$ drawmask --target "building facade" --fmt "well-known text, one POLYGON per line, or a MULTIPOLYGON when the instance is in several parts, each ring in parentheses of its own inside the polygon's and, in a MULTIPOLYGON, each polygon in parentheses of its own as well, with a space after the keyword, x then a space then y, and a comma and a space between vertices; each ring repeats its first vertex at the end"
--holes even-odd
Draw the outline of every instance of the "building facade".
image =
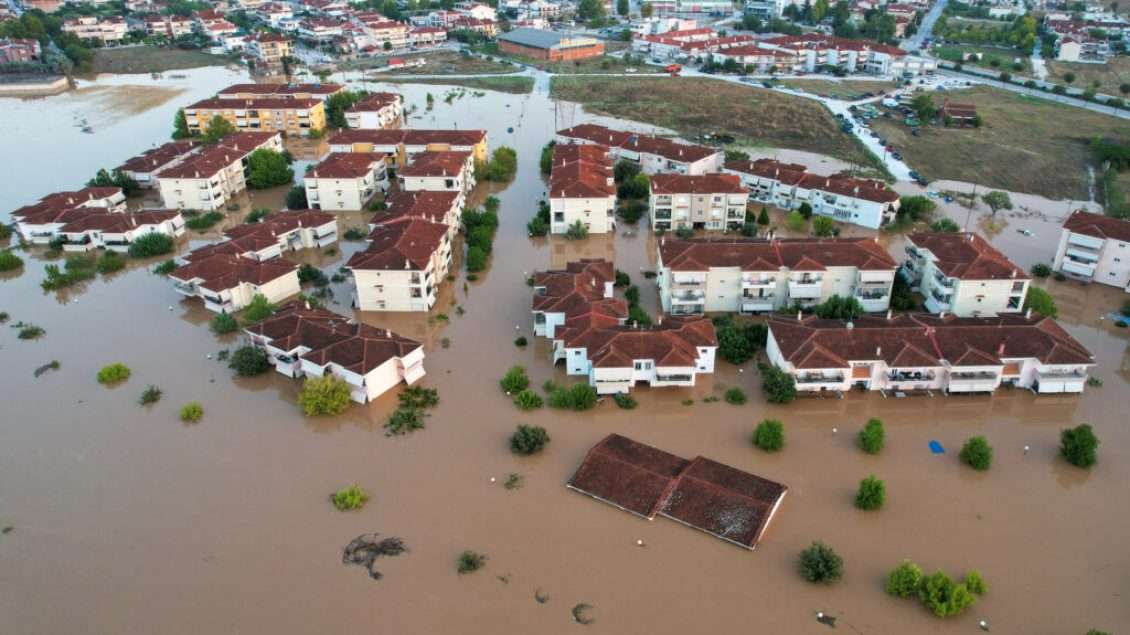
POLYGON ((739 177, 729 174, 686 175, 658 174, 650 179, 649 210, 653 230, 667 230, 685 228, 697 228, 716 230, 741 227, 744 223, 748 199, 748 190, 742 185, 739 177))
POLYGON ((554 234, 565 234, 578 223, 590 233, 605 233, 615 230, 616 189, 614 183, 612 164, 607 146, 591 144, 558 144, 554 146, 549 188, 549 200, 551 220, 550 231, 554 234))
POLYGON ((1000 313, 1021 312, 1031 280, 1026 274, 986 241, 974 233, 948 233, 932 232, 911 234, 906 248, 907 258, 899 272, 912 287, 926 298, 925 308, 932 313, 952 313, 959 316, 990 316, 1000 313))
POLYGON ((314 209, 335 210, 363 210, 377 192, 387 192, 389 184, 386 155, 378 153, 331 153, 304 175, 304 183, 308 205, 314 209))
POLYGON ((1130 221, 1079 210, 1070 215, 1063 225, 1052 268, 1074 279, 1119 287, 1130 293, 1130 221))

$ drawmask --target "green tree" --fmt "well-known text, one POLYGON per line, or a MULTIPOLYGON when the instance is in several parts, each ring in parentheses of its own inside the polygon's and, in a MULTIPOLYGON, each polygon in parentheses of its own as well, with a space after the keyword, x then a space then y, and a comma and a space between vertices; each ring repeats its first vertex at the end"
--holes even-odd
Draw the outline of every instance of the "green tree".
POLYGON ((915 112, 920 120, 924 122, 932 120, 938 111, 931 95, 927 93, 920 93, 912 99, 911 107, 915 112))
POLYGON ((855 501, 855 505, 860 509, 869 511, 878 509, 882 507, 885 501, 885 486, 884 482, 873 475, 869 475, 860 482, 859 488, 855 501))
POLYGON ((166 234, 158 232, 152 232, 136 238, 131 243, 128 251, 130 256, 136 258, 147 258, 170 253, 174 250, 175 246, 174 239, 166 234))
POLYGON ((539 160, 539 166, 542 174, 548 176, 551 172, 553 161, 553 156, 555 145, 555 141, 551 141, 542 148, 539 160))
POLYGON ((515 395, 513 401, 516 406, 523 410, 534 410, 543 406, 544 402, 541 396, 533 390, 527 388, 520 391, 515 395))
POLYGON ((953 220, 947 217, 939 219, 931 224, 931 231, 939 233, 955 233, 961 230, 960 226, 953 220))
POLYGON ((348 383, 331 375, 320 377, 311 377, 306 380, 298 396, 298 404, 306 416, 337 415, 345 411, 351 403, 351 391, 348 383))
POLYGON ((129 367, 121 363, 113 363, 101 368, 97 374, 97 381, 102 384, 107 385, 114 385, 129 379, 131 372, 129 367))
POLYGON ((508 394, 513 394, 528 388, 529 384, 529 379, 523 366, 512 366, 500 381, 500 386, 502 390, 508 394))
POLYGON ((622 199, 642 199, 648 197, 650 193, 650 178, 645 173, 637 173, 621 181, 617 191, 618 197, 622 199))
POLYGON ((263 189, 275 186, 284 185, 292 183, 294 178, 293 170, 282 153, 265 148, 261 148, 254 151, 249 155, 247 164, 249 172, 247 183, 249 188, 256 189, 263 189))
POLYGON ((735 387, 733 387, 725 391, 724 396, 725 401, 733 405, 742 405, 746 403, 747 397, 742 389, 735 387))
POLYGON ((210 330, 217 335, 221 335, 234 332, 239 329, 239 324, 235 317, 226 313, 220 313, 213 317, 210 323, 210 330))
POLYGON ((1097 460, 1097 448, 1100 442, 1094 434, 1092 427, 1088 424, 1082 424, 1073 428, 1068 428, 1061 431, 1061 438, 1060 453, 1063 458, 1073 465, 1086 468, 1095 464, 1097 460))
POLYGON ((654 14, 654 8, 651 2, 643 2, 640 7, 640 11, 641 17, 646 18, 651 18, 654 14))
POLYGON ((461 553, 457 560, 457 571, 460 575, 470 573, 478 570, 483 567, 488 557, 475 551, 467 550, 461 553))
POLYGON ((238 376, 255 376, 265 372, 271 368, 270 358, 264 349, 253 346, 244 346, 236 349, 229 357, 229 368, 235 370, 238 376))
POLYGON ((873 418, 868 421, 860 432, 858 438, 859 445, 862 450, 869 454, 878 454, 883 448, 885 444, 885 429, 880 419, 873 418))
POLYGON ((528 456, 542 451, 549 442, 550 438, 547 432, 543 427, 519 424, 510 439, 510 447, 512 452, 516 454, 528 456))
POLYGON ((185 139, 191 136, 186 118, 183 109, 178 109, 174 117, 174 130, 172 134, 172 139, 185 139))
POLYGON ((943 571, 936 571, 935 573, 923 579, 919 591, 919 596, 922 603, 939 617, 947 617, 960 614, 975 602, 975 598, 964 584, 955 584, 943 571))
POLYGON ((836 230, 835 223, 830 217, 824 216, 819 216, 814 219, 812 223, 813 233, 819 237, 826 237, 833 236, 836 230))
POLYGON ((617 0, 617 13, 621 16, 628 16, 630 11, 630 5, 628 0, 617 0))
POLYGON ((204 413, 202 406, 197 402, 190 402, 182 407, 179 413, 179 417, 183 422, 190 423, 198 422, 202 417, 204 413))
POLYGON ((789 229, 794 232, 800 232, 804 230, 807 222, 802 213, 798 211, 793 211, 788 214, 786 218, 786 224, 789 229))
POLYGON ((864 314, 865 312, 860 302, 856 298, 849 296, 845 297, 834 294, 825 301, 817 305, 814 310, 817 316, 824 319, 831 319, 850 320, 864 314))
POLYGON ((762 388, 767 400, 771 403, 787 404, 793 401, 797 393, 794 376, 774 366, 768 366, 762 372, 762 388))
POLYGON ((915 564, 909 560, 905 560, 897 567, 890 572, 886 585, 886 592, 894 596, 904 598, 917 594, 921 584, 923 575, 921 569, 915 564))
POLYGON ((253 323, 261 321, 272 315, 276 308, 264 295, 256 293, 253 297, 249 304, 245 307, 243 315, 247 322, 253 323))
POLYGON ((1050 293, 1040 287, 1030 286, 1027 293, 1023 307, 1025 310, 1031 309, 1045 316, 1053 318, 1057 317, 1058 311, 1056 304, 1050 293))
POLYGON ((978 571, 972 570, 967 572, 963 582, 970 592, 976 595, 985 595, 988 591, 988 586, 978 571))
POLYGON ((900 198, 899 208, 897 214, 900 219, 908 219, 913 222, 928 219, 933 213, 936 208, 936 202, 925 196, 917 195, 915 196, 905 196, 900 198))
POLYGON ((767 208, 763 206, 760 211, 758 215, 756 220, 757 224, 762 226, 766 226, 770 224, 770 219, 767 208))
POLYGON ((982 196, 982 201, 990 207, 993 217, 1000 209, 1009 210, 1013 209, 1013 205, 1007 192, 999 191, 992 191, 982 196))
POLYGON ((370 496, 359 485, 355 484, 340 489, 334 493, 332 500, 334 507, 340 511, 349 511, 359 509, 369 500, 370 496))
POLYGON ((217 142, 228 135, 236 132, 236 128, 233 124, 223 117, 219 115, 215 115, 209 121, 202 136, 202 141, 207 144, 212 144, 217 142))
POLYGON ((800 570, 803 577, 808 581, 813 583, 830 584, 842 577, 843 569, 843 560, 831 547, 820 541, 814 541, 809 547, 801 551, 799 559, 800 570))
POLYGON ((21 267, 24 265, 23 260, 9 249, 0 249, 0 271, 6 272, 8 271, 12 271, 21 267))
POLYGON ((802 202, 797 210, 800 214, 806 221, 811 219, 813 215, 813 209, 811 205, 807 202, 802 202))
POLYGON ((325 101, 325 114, 327 122, 330 126, 343 129, 348 127, 348 124, 345 113, 351 106, 365 98, 369 94, 365 91, 355 91, 345 90, 332 95, 325 101))
POLYGON ((989 469, 992 463, 993 455, 993 450, 984 436, 976 436, 967 440, 960 451, 959 456, 961 460, 978 471, 984 471, 989 469))
POLYGON ((581 0, 577 6, 576 13, 579 18, 586 21, 602 21, 606 16, 605 9, 602 0, 581 0))
POLYGON ((785 444, 785 438, 783 425, 779 420, 773 419, 764 419, 755 429, 752 439, 752 443, 761 450, 768 452, 776 452, 782 449, 785 444))
POLYGON ((309 207, 307 199, 305 187, 301 185, 295 185, 287 192, 285 200, 287 208, 291 210, 306 209, 309 207))

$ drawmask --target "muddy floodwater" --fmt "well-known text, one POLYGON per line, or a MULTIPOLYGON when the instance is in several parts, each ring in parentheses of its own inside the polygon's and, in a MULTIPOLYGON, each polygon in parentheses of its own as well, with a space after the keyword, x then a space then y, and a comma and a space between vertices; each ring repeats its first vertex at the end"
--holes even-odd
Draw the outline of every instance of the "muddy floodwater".
MULTIPOLYGON (((397 85, 413 110, 410 127, 486 127, 492 144, 516 147, 521 166, 508 186, 481 186, 478 197, 495 189, 503 204, 492 264, 477 280, 446 283, 432 316, 367 313, 356 317, 425 342, 426 386, 438 388, 440 401, 422 429, 407 437, 386 437, 382 427, 396 400, 395 391, 335 418, 305 419, 293 403, 299 384, 276 374, 238 380, 215 355, 240 341, 210 334, 207 312, 140 264, 61 293, 41 291, 46 256, 26 252, 24 271, 0 277, 0 309, 12 317, 0 330, 0 526, 12 529, 0 535, 0 633, 390 633, 825 633, 815 613, 831 614, 846 634, 971 633, 985 619, 996 633, 1059 634, 1130 630, 1130 454, 1128 333, 1103 318, 1126 297, 1119 289, 1048 281, 1066 328, 1094 353, 1103 385, 1075 398, 1004 390, 995 396, 890 398, 854 392, 843 399, 803 399, 784 407, 764 404, 754 362, 738 367, 719 361, 717 373, 692 389, 636 390, 637 410, 620 410, 608 400, 589 412, 518 411, 499 390, 498 379, 511 364, 527 366, 533 385, 567 378, 548 362, 549 343, 532 339, 526 274, 582 257, 612 258, 644 291, 644 304, 655 311, 656 289, 640 272, 654 267, 656 239, 645 230, 573 241, 527 238, 525 227, 546 187, 537 167, 538 152, 555 128, 555 109, 541 80, 531 96, 467 91, 447 104, 444 86, 397 85), (564 488, 588 448, 614 431, 685 457, 703 455, 787 484, 790 492, 756 552, 746 551, 674 523, 644 521, 564 488), (955 576, 977 568, 991 588, 966 615, 945 620, 882 591, 886 573, 905 558, 955 576), (830 543, 845 559, 845 578, 830 587, 809 585, 797 572, 797 553, 815 539, 830 543), (377 560, 382 580, 342 563, 342 550, 354 537, 374 533, 403 539, 407 553, 377 560), (1059 429, 1086 421, 1102 440, 1096 467, 1080 471, 1056 457, 1059 429), (518 423, 541 424, 553 438, 546 451, 530 459, 512 456, 506 440, 518 423), (767 416, 784 421, 788 446, 773 456, 757 451, 748 442, 753 426, 767 416), (991 471, 978 474, 955 456, 966 437, 986 435, 997 452, 991 471), (880 512, 861 512, 852 506, 856 485, 870 473, 887 481, 887 503, 880 512), (876 457, 857 450, 853 436, 870 416, 887 425, 887 448, 876 457), (373 496, 360 512, 339 513, 327 501, 328 493, 356 482, 373 496), (133 370, 128 382, 108 389, 94 381, 98 367, 120 360, 133 370), (455 559, 466 548, 488 555, 484 569, 457 576, 455 559), (745 406, 702 402, 733 385, 751 394, 745 406), (198 424, 181 424, 176 413, 188 401, 200 401, 206 413, 198 424), (39 341, 20 341, 10 324, 23 320, 47 330, 39 341), (157 405, 138 406, 140 393, 150 383, 165 391, 157 405), (590 604, 591 625, 575 624, 571 611, 579 603, 590 604), (502 488, 511 471, 524 475, 521 489, 502 488), (61 366, 35 379, 33 370, 53 360, 61 366), (928 452, 931 439, 945 445, 945 455, 928 452), (519 334, 532 340, 524 350, 512 343, 519 334)), ((186 79, 114 78, 107 83, 181 92, 121 118, 96 93, 77 91, 46 100, 0 102, 3 214, 48 192, 68 188, 167 138, 176 106, 209 94, 238 77, 222 68, 185 71, 186 79), (92 121, 93 135, 72 126, 75 113, 92 121)), ((1022 265, 1049 258, 1059 233, 1050 221, 1022 240, 1011 225, 993 239, 1022 265)), ((301 255, 330 274, 363 244, 343 241, 335 252, 301 255)), ((349 287, 335 283, 333 310, 348 313, 349 287)), ((569 107, 570 124, 595 118, 569 107)), ((341 225, 361 225, 365 215, 352 214, 341 225)))

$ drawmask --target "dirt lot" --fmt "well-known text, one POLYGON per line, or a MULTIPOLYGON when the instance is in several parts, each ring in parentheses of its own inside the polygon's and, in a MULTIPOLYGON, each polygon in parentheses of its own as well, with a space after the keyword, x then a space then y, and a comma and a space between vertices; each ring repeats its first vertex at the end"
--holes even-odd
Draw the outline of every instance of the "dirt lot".
POLYGON ((1088 199, 1089 141, 1096 136, 1117 136, 1123 138, 1130 134, 1130 122, 1086 110, 988 87, 945 93, 956 101, 975 103, 985 124, 979 129, 924 126, 917 138, 901 121, 879 118, 872 122, 872 127, 900 152, 912 167, 930 179, 949 179, 979 183, 986 186, 1036 194, 1055 199, 1088 199))
POLYGON ((379 77, 375 80, 392 83, 432 84, 460 86, 473 89, 490 90, 516 94, 526 94, 531 92, 533 87, 533 79, 529 77, 493 77, 459 78, 454 77, 450 79, 429 78, 393 77, 379 77))
POLYGON ((863 98, 865 93, 870 92, 876 94, 889 91, 895 87, 894 82, 863 80, 840 81, 809 79, 793 79, 780 82, 784 86, 812 93, 837 99, 852 101, 863 98))
MULTIPOLYGON (((427 62, 422 66, 405 68, 382 72, 382 75, 398 76, 409 75, 431 75, 496 73, 500 74, 511 73, 517 70, 513 65, 490 61, 477 57, 468 57, 452 51, 439 51, 439 52, 402 56, 402 59, 414 60, 422 57, 427 62)), ((350 68, 380 68, 387 65, 387 58, 370 58, 351 62, 346 66, 350 68)))
POLYGON ((208 66, 222 66, 228 62, 226 58, 197 51, 143 46, 96 49, 93 64, 92 73, 135 74, 187 69, 208 66))
POLYGON ((760 145, 816 152, 854 162, 867 163, 867 159, 851 137, 841 132, 835 118, 817 102, 772 91, 702 78, 653 78, 599 77, 569 78, 555 77, 551 84, 552 97, 580 103, 590 111, 670 128, 689 138, 702 134, 728 134, 744 145, 760 145))
POLYGON ((1094 81, 1099 83, 1098 92, 1121 97, 1120 85, 1124 83, 1130 83, 1130 58, 1117 56, 1112 58, 1105 64, 1075 63, 1048 61, 1049 79, 1054 82, 1083 89, 1093 86, 1094 81), (1064 75, 1069 72, 1075 74, 1075 80, 1069 84, 1064 80, 1064 75))

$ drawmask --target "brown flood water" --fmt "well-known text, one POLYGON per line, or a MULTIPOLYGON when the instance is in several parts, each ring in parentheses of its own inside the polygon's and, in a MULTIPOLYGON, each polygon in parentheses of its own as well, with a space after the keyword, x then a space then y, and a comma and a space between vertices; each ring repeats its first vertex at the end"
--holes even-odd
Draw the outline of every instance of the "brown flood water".
MULTIPOLYGON (((419 315, 359 315, 427 343, 427 386, 438 388, 441 400, 424 429, 404 438, 386 438, 381 427, 395 403, 394 393, 333 419, 304 419, 293 404, 298 384, 277 374, 237 381, 213 355, 239 341, 211 336, 202 306, 180 300, 165 280, 139 266, 60 295, 39 290, 45 260, 32 253, 22 274, 0 278, 0 310, 48 330, 39 342, 17 341, 14 329, 0 329, 5 381, 0 384, 0 525, 14 528, 0 539, 0 633, 566 633, 826 632, 814 612, 838 616, 840 629, 852 633, 968 633, 984 618, 999 633, 1082 633, 1092 627, 1120 633, 1130 625, 1130 512, 1125 504, 1130 472, 1130 437, 1124 413, 1130 372, 1126 333, 1098 319, 1124 299, 1119 290, 1050 282, 1068 329, 1095 353, 1104 386, 1075 399, 1003 391, 995 397, 885 399, 871 394, 769 407, 759 396, 755 366, 719 364, 718 373, 692 390, 637 390, 638 409, 626 412, 607 402, 587 413, 520 412, 499 391, 497 380, 512 363, 527 366, 534 386, 565 375, 549 365, 544 340, 520 350, 511 343, 518 333, 530 337, 529 291, 523 275, 581 257, 612 257, 655 304, 655 290, 639 273, 654 266, 655 239, 647 233, 598 237, 579 242, 527 238, 524 227, 546 187, 537 170, 538 151, 553 132, 552 105, 543 94, 468 96, 426 112, 423 95, 443 88, 399 86, 416 110, 412 127, 488 127, 492 143, 515 146, 522 162, 516 180, 500 192, 502 219, 491 268, 476 281, 447 283, 437 311, 451 316, 448 323, 419 315), (686 457, 701 454, 786 483, 791 490, 760 548, 750 553, 673 523, 650 523, 563 488, 587 449, 613 430, 686 457), (938 620, 912 601, 892 599, 882 591, 885 573, 905 557, 956 576, 973 567, 983 572, 991 591, 962 617, 938 620), (341 562, 341 548, 357 535, 372 532, 404 538, 410 552, 378 561, 381 581, 341 562), (796 572, 796 553, 817 538, 834 546, 845 559, 845 578, 831 587, 809 586, 796 572), (1102 440, 1099 464, 1089 471, 1075 469, 1055 457, 1060 427, 1091 422, 1102 440), (546 426, 553 441, 540 457, 515 458, 506 440, 518 422, 546 426), (755 423, 768 416, 786 422, 788 446, 776 456, 759 453, 747 441, 755 423), (965 438, 984 433, 997 450, 992 471, 974 474, 955 457, 965 438), (887 480, 886 508, 867 514, 851 506, 857 482, 870 473, 887 480), (888 448, 873 458, 854 448, 853 435, 870 416, 887 423, 888 448), (338 513, 325 500, 330 491, 360 483, 373 497, 359 512, 338 513), (115 360, 133 368, 129 382, 110 390, 95 383, 96 369, 115 360), (748 406, 702 403, 701 399, 736 384, 752 394, 748 406), (466 548, 489 555, 484 570, 458 577, 454 558, 466 548), (193 399, 205 406, 201 423, 181 424, 176 410, 193 399), (594 605, 595 624, 574 624, 569 611, 580 601, 594 605), (136 401, 148 383, 165 390, 160 403, 144 409, 136 401), (500 485, 510 471, 524 474, 524 487, 509 492, 500 485), (35 380, 32 370, 54 358, 63 366, 35 380), (944 443, 948 453, 933 457, 926 448, 932 438, 944 443)), ((35 181, 31 176, 58 164, 53 149, 82 134, 60 129, 58 142, 33 144, 21 177, 0 190, 4 210, 77 182, 159 139, 138 136, 35 181)), ((304 254, 330 274, 362 243, 342 242, 336 255, 304 254)), ((338 311, 347 312, 347 283, 334 286, 338 311)), ((172 103, 141 115, 169 122, 172 103)))

